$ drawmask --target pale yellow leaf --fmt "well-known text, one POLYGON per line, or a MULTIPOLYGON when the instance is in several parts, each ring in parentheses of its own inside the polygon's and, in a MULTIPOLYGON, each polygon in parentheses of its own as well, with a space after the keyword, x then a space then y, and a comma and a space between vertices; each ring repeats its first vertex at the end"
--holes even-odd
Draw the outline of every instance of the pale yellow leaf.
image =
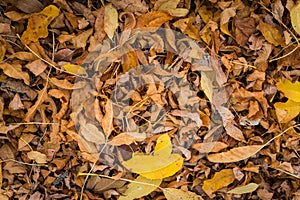
POLYGON ((279 90, 283 92, 285 96, 291 100, 295 101, 296 102, 300 102, 300 82, 298 82, 292 83, 290 80, 286 79, 282 81, 281 81, 277 84, 276 85, 279 90))
POLYGON ((294 118, 299 114, 300 110, 300 102, 296 102, 291 100, 288 100, 288 101, 284 103, 280 102, 274 104, 274 106, 276 110, 276 114, 279 122, 282 123, 286 123, 293 119, 294 118))
POLYGON ((148 179, 142 176, 138 176, 134 181, 129 184, 127 190, 120 196, 118 200, 131 200, 139 198, 147 195, 153 191, 161 184, 162 180, 163 179, 148 179))
POLYGON ((105 6, 104 19, 104 30, 109 38, 112 39, 114 35, 116 28, 117 30, 118 24, 118 13, 116 9, 111 5, 113 4, 108 4, 105 6))
POLYGON ((256 190, 259 186, 258 184, 254 183, 250 183, 244 186, 237 187, 227 192, 227 193, 236 194, 241 194, 250 193, 256 190))
POLYGON ((156 9, 160 11, 167 11, 171 9, 175 9, 177 6, 180 0, 159 0, 155 2, 154 9, 156 9))
POLYGON ((200 196, 192 192, 188 191, 184 191, 179 189, 171 188, 165 188, 163 191, 164 194, 167 200, 202 200, 204 199, 200 196))
POLYGON ((166 133, 167 134, 162 134, 157 140, 156 145, 154 149, 154 155, 158 155, 156 156, 163 155, 170 155, 172 151, 172 146, 170 138, 168 134, 166 133))
POLYGON ((79 75, 85 75, 87 74, 85 68, 82 67, 82 66, 74 64, 66 64, 63 66, 64 70, 66 70, 68 72, 79 75))
POLYGON ((172 9, 168 10, 168 13, 173 17, 185 17, 189 12, 189 10, 184 8, 175 8, 177 9, 172 9))
POLYGON ((293 7, 290 12, 291 22, 293 27, 296 32, 300 35, 300 3, 299 3, 293 7))
POLYGON ((208 72, 201 72, 201 86, 205 94, 210 102, 212 102, 213 89, 212 80, 215 80, 215 76, 214 73, 208 72))
POLYGON ((37 151, 31 151, 27 153, 28 158, 37 162, 38 163, 47 163, 46 158, 47 160, 47 156, 44 154, 37 151))
POLYGON ((219 172, 216 172, 212 179, 205 180, 203 185, 202 188, 204 192, 210 196, 212 195, 212 193, 232 183, 235 179, 235 177, 232 169, 224 169, 219 172))
POLYGON ((210 162, 219 163, 228 163, 237 162, 248 158, 254 155, 255 154, 265 146, 263 145, 252 145, 250 146, 246 146, 234 148, 228 151, 219 153, 211 154, 207 155, 207 157, 210 162))
POLYGON ((138 155, 134 156, 130 159, 122 163, 126 168, 135 173, 137 173, 147 178, 152 179, 160 179, 168 177, 173 175, 177 172, 182 168, 183 162, 184 160, 182 156, 178 154, 172 154, 168 155, 161 155, 157 156, 145 155, 138 155))

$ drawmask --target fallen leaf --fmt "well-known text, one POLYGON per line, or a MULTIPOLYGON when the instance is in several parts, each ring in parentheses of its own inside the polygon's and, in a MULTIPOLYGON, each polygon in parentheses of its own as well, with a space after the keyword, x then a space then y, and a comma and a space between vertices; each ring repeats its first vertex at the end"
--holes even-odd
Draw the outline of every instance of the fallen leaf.
POLYGON ((291 80, 285 79, 276 84, 276 85, 278 89, 279 90, 283 92, 285 96, 291 100, 295 101, 296 102, 300 102, 300 82, 291 83, 293 82, 289 81, 291 80))
POLYGON ((207 157, 210 162, 219 163, 226 163, 237 162, 248 158, 254 155, 264 147, 264 145, 248 145, 250 146, 246 146, 234 148, 228 151, 219 153, 211 154, 207 155, 207 157))
POLYGON ((47 160, 47 156, 44 154, 37 151, 31 151, 27 153, 28 158, 35 161, 40 164, 41 163, 47 163, 46 158, 47 160))
POLYGON ((136 28, 154 28, 151 30, 155 31, 163 24, 172 19, 172 18, 168 13, 161 11, 152 11, 150 12, 149 12, 140 16, 137 21, 136 28))
POLYGON ((30 83, 29 74, 23 71, 22 72, 22 67, 21 65, 16 63, 12 64, 10 64, 3 62, 5 63, 0 63, 0 69, 2 69, 4 73, 5 74, 10 77, 17 79, 19 79, 23 80, 26 85, 29 85, 30 83))
POLYGON ((80 133, 87 141, 96 143, 97 144, 104 144, 105 142, 105 137, 103 133, 94 125, 90 123, 81 123, 80 132, 80 133))
POLYGON ((183 33, 187 35, 191 38, 194 39, 199 42, 200 41, 200 37, 199 30, 191 23, 193 23, 193 19, 192 17, 188 17, 190 18, 181 19, 173 23, 173 26, 181 30, 182 32, 183 33))
POLYGON ((146 139, 146 135, 145 133, 131 132, 123 132, 125 133, 121 133, 114 137, 113 136, 112 140, 108 143, 115 146, 128 145, 129 145, 136 141, 140 142, 145 140, 146 139))
POLYGON ((5 56, 6 50, 6 42, 0 35, 0 62, 2 62, 5 56))
POLYGON ((258 184, 254 183, 250 183, 244 186, 237 187, 227 192, 227 193, 236 194, 243 194, 250 193, 256 190, 259 186, 258 184))
POLYGON ((259 24, 260 30, 267 41, 272 44, 276 46, 280 45, 283 46, 285 45, 285 41, 283 36, 281 34, 279 30, 268 23, 265 23, 262 21, 261 20, 259 24))
POLYGON ((76 48, 84 48, 86 47, 88 38, 90 37, 93 32, 93 29, 88 29, 90 30, 87 30, 81 33, 75 37, 72 37, 71 41, 76 48))
POLYGON ((173 175, 177 172, 182 168, 183 162, 184 160, 182 156, 178 154, 172 154, 168 155, 161 155, 157 156, 145 155, 136 155, 134 156, 130 159, 122 163, 127 169, 135 173, 137 173, 147 178, 152 179, 160 179, 168 177, 173 175))
POLYGON ((18 93, 16 93, 13 99, 9 104, 9 109, 11 110, 15 110, 24 109, 25 107, 22 102, 20 97, 18 93))
POLYGON ((230 18, 234 17, 236 14, 236 9, 233 7, 228 8, 224 9, 220 15, 220 28, 222 32, 232 37, 232 35, 228 29, 228 26, 230 18))
POLYGON ((154 155, 158 156, 161 155, 170 155, 172 151, 172 146, 170 138, 168 134, 166 133, 162 135, 157 139, 156 145, 154 149, 154 155))
POLYGON ((204 199, 200 196, 192 192, 188 191, 184 191, 180 189, 170 188, 165 188, 163 191, 164 194, 167 200, 202 200, 204 199))
POLYGON ((207 6, 203 5, 198 9, 198 12, 205 24, 206 22, 206 25, 209 21, 210 20, 213 18, 213 13, 209 8, 208 10, 207 6))
POLYGON ((47 67, 47 63, 46 65, 42 60, 38 59, 39 60, 36 60, 30 63, 25 65, 26 69, 27 68, 36 76, 40 75, 47 67))
POLYGON ((119 200, 130 200, 139 198, 147 195, 153 191, 161 184, 162 180, 163 179, 148 179, 142 176, 138 176, 134 181, 129 184, 127 189, 119 198, 119 200))
POLYGON ((36 135, 28 133, 23 133, 18 141, 18 150, 20 150, 24 147, 28 145, 36 136, 36 135))
POLYGON ((105 6, 104 17, 104 30, 109 38, 112 39, 116 30, 118 26, 118 13, 116 9, 111 5, 113 4, 108 4, 105 6))
POLYGON ((247 18, 237 19, 235 21, 235 31, 236 39, 238 43, 239 44, 243 46, 247 43, 250 36, 256 31, 256 27, 254 18, 248 17, 247 18))
POLYGON ((141 13, 145 13, 147 12, 149 7, 145 1, 137 0, 121 0, 123 1, 117 0, 111 0, 112 3, 117 9, 121 9, 127 12, 134 12, 141 13), (131 6, 128 6, 129 5, 131 6))
POLYGON ((107 99, 107 101, 105 105, 105 114, 103 118, 101 124, 102 129, 103 127, 104 134, 107 136, 105 137, 109 137, 113 130, 113 105, 111 100, 109 99, 107 99))
POLYGON ((135 52, 136 51, 131 51, 122 55, 122 68, 124 73, 128 72, 131 69, 139 65, 138 58, 135 52))
POLYGON ((87 75, 85 68, 81 67, 83 66, 72 64, 66 64, 63 66, 64 70, 66 70, 68 72, 79 75, 87 75))
POLYGON ((288 100, 288 101, 284 103, 280 102, 274 104, 274 106, 276 110, 276 114, 279 122, 282 123, 287 123, 297 116, 299 116, 298 115, 300 111, 300 102, 296 102, 291 100, 288 100))
POLYGON ((192 145, 192 148, 200 152, 201 153, 219 152, 220 151, 223 149, 227 148, 228 146, 228 145, 222 142, 217 141, 215 142, 208 142, 200 143, 196 143, 192 145))
POLYGON ((45 8, 39 13, 33 15, 29 18, 27 28, 24 32, 21 37, 21 40, 23 44, 28 44, 31 42, 37 42, 39 38, 45 38, 48 36, 48 32, 47 27, 59 14, 59 9, 53 5, 50 5, 45 8))
POLYGON ((300 35, 300 3, 299 3, 293 7, 290 12, 291 22, 293 27, 296 32, 300 35))
POLYGON ((211 197, 212 193, 232 183, 235 179, 234 174, 232 169, 224 169, 219 172, 216 172, 213 177, 212 179, 205 180, 203 185, 202 188, 206 194, 210 195, 211 197))

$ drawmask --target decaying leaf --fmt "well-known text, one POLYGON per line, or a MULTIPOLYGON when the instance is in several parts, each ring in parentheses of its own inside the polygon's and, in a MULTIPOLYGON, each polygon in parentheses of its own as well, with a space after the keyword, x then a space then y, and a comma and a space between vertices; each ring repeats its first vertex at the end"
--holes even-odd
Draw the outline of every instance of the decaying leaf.
POLYGON ((149 179, 162 179, 173 175, 182 168, 183 162, 184 160, 182 156, 178 154, 172 154, 168 155, 160 155, 156 156, 146 155, 138 155, 134 156, 129 160, 126 161, 122 163, 126 168, 135 173, 137 173, 149 179))
POLYGON ((118 13, 116 9, 111 5, 113 4, 108 4, 105 6, 104 17, 104 30, 109 38, 112 39, 116 30, 118 26, 118 13))
POLYGON ((41 163, 47 163, 47 156, 44 154, 37 151, 31 151, 27 153, 28 158, 35 161, 40 164, 41 163))
POLYGON ((165 196, 167 200, 202 200, 204 199, 200 196, 192 192, 188 191, 184 191, 179 189, 171 188, 165 188, 163 191, 165 196))
POLYGON ((256 190, 259 186, 258 184, 254 183, 250 183, 244 186, 240 186, 233 189, 227 192, 227 193, 236 194, 243 194, 250 193, 256 190))
POLYGON ((234 148, 228 151, 219 153, 211 154, 207 155, 207 157, 210 162, 219 163, 226 163, 237 162, 248 158, 254 155, 265 146, 263 145, 249 145, 251 146, 246 146, 234 148))
POLYGON ((139 198, 147 195, 153 191, 161 184, 162 180, 163 179, 148 179, 142 176, 138 176, 134 181, 129 184, 127 190, 120 196, 119 200, 130 200, 139 198))
POLYGON ((300 4, 298 1, 298 4, 293 7, 290 12, 291 22, 293 27, 296 32, 300 35, 300 4))
POLYGON ((47 6, 49 7, 44 8, 44 10, 39 13, 35 14, 30 17, 28 21, 28 25, 26 31, 22 34, 21 39, 22 43, 27 44, 31 42, 37 42, 39 38, 44 38, 48 36, 48 32, 47 27, 59 14, 59 9, 53 5, 47 6))
POLYGON ((205 192, 207 194, 211 197, 212 193, 232 183, 235 179, 234 174, 232 169, 224 169, 219 172, 216 172, 213 177, 212 179, 205 180, 203 185, 202 188, 205 192))

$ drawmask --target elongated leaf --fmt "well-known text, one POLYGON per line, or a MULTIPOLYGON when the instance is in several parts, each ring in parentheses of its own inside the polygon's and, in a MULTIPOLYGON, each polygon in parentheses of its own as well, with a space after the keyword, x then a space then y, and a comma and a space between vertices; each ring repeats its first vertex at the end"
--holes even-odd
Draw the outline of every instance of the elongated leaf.
POLYGON ((154 155, 170 155, 172 151, 172 146, 170 138, 167 133, 162 135, 157 139, 157 141, 154 151, 154 155))
POLYGON ((244 186, 237 187, 227 192, 228 193, 237 194, 241 194, 250 193, 256 190, 259 186, 258 184, 254 183, 250 183, 244 186))
POLYGON ((234 148, 226 152, 217 153, 213 154, 209 154, 207 157, 210 162, 219 163, 228 163, 237 162, 248 158, 252 156, 258 152, 262 147, 263 149, 263 145, 250 145, 252 146, 247 146, 234 148))
POLYGON ((111 5, 113 4, 109 4, 105 6, 104 21, 104 30, 109 38, 112 39, 114 35, 114 33, 118 26, 118 13, 116 9, 111 5))
POLYGON ((162 180, 163 179, 148 179, 142 176, 138 176, 134 181, 129 184, 127 190, 120 196, 119 200, 130 200, 142 197, 147 195, 153 191, 161 184, 162 180), (140 182, 142 183, 137 183, 140 182))
POLYGON ((285 44, 284 41, 285 41, 279 30, 271 25, 271 24, 260 21, 260 29, 263 35, 268 42, 276 46, 281 45, 283 46, 285 44))
POLYGON ((177 172, 182 168, 183 162, 184 160, 182 156, 178 154, 171 154, 169 155, 161 155, 157 156, 145 155, 138 155, 134 156, 129 160, 126 161, 122 163, 126 168, 135 173, 137 173, 147 178, 152 179, 160 179, 168 177, 173 175, 177 172))
POLYGON ((167 200, 202 200, 204 199, 200 196, 192 192, 188 191, 184 191, 179 189, 171 188, 167 188, 163 190, 163 192, 167 200))
POLYGON ((85 69, 79 65, 71 64, 67 64, 62 67, 68 72, 72 72, 70 73, 81 75, 85 75, 87 74, 85 69))
POLYGON ((232 169, 224 169, 219 172, 216 172, 212 179, 206 180, 204 182, 202 189, 210 196, 213 192, 217 191, 217 190, 229 185, 230 184, 235 180, 235 177, 232 169))
POLYGON ((297 4, 297 5, 292 8, 290 12, 291 22, 293 27, 296 32, 300 35, 300 3, 297 4))

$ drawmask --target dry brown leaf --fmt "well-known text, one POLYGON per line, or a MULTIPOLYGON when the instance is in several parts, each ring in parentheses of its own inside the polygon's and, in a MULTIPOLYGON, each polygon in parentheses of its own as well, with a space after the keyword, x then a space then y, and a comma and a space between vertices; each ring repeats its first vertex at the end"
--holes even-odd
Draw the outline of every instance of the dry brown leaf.
POLYGON ((172 18, 168 13, 161 11, 152 11, 140 16, 137 21, 136 28, 152 28, 154 29, 150 29, 154 31, 158 28, 163 24, 172 19, 172 18))
POLYGON ((123 1, 117 0, 111 0, 112 4, 118 9, 123 9, 121 10, 129 12, 146 13, 148 10, 148 6, 145 1, 137 0, 121 0, 123 1))
POLYGON ((167 200, 203 200, 203 198, 195 193, 188 191, 184 191, 181 189, 169 188, 165 188, 163 191, 165 196, 167 200))
POLYGON ((238 19, 235 20, 235 24, 236 30, 235 28, 236 39, 238 43, 239 44, 243 46, 247 43, 249 38, 256 30, 255 20, 253 18, 249 17, 246 18, 238 19))
POLYGON ((108 137, 109 137, 113 130, 113 107, 112 103, 110 99, 107 99, 107 101, 105 105, 105 114, 102 120, 101 127, 102 127, 104 132, 107 138, 108 137))
POLYGON ((81 123, 80 129, 80 133, 87 141, 96 143, 97 144, 104 144, 105 142, 105 137, 102 131, 101 131, 94 125, 90 123, 85 123, 81 122, 80 125, 81 123))
POLYGON ((207 155, 207 157, 210 162, 219 163, 229 163, 236 162, 247 159, 248 158, 254 155, 264 147, 264 145, 248 145, 250 146, 237 147, 225 152, 218 153, 212 154, 207 155))
POLYGON ((26 85, 29 85, 30 83, 30 79, 28 73, 22 71, 22 66, 20 64, 16 63, 10 64, 3 62, 4 63, 0 63, 0 69, 2 69, 4 73, 5 74, 10 77, 17 79, 19 79, 23 80, 26 85))
POLYGON ((61 80, 54 77, 52 78, 50 78, 51 83, 52 83, 58 87, 60 88, 69 90, 78 89, 85 87, 86 83, 85 81, 79 81, 74 84, 70 83, 69 81, 65 79, 61 80))
POLYGON ((39 59, 40 60, 36 60, 24 66, 27 68, 35 75, 37 76, 41 74, 47 67, 47 66, 43 61, 39 59))
POLYGON ((216 141, 218 142, 211 142, 197 143, 192 145, 192 149, 193 148, 200 152, 201 153, 207 153, 214 152, 212 153, 218 152, 228 147, 228 145, 222 142, 216 141))
POLYGON ((228 26, 230 18, 234 17, 236 14, 236 9, 233 7, 229 7, 222 11, 222 12, 220 16, 220 28, 222 32, 232 37, 232 35, 228 29, 228 26))
POLYGON ((13 111, 14 110, 24 109, 25 108, 18 93, 16 94, 15 95, 13 99, 10 103, 9 105, 9 109, 13 111))
POLYGON ((40 164, 41 163, 47 163, 47 156, 44 154, 37 151, 31 151, 27 153, 28 158, 35 161, 40 164))
POLYGON ((281 46, 285 46, 285 41, 284 37, 283 37, 278 29, 274 27, 270 24, 269 23, 265 23, 262 21, 261 20, 259 24, 260 30, 267 41, 272 44, 276 46, 281 45, 281 46))
POLYGON ((0 35, 0 62, 2 62, 5 56, 6 50, 6 42, 0 35))
POLYGON ((146 139, 146 135, 145 133, 131 132, 123 132, 125 133, 120 133, 120 134, 112 138, 112 140, 108 143, 115 146, 128 145, 129 145, 135 142, 135 141, 140 142, 145 140, 146 139))
POLYGON ((18 141, 18 150, 20 150, 24 147, 28 145, 36 136, 36 135, 28 133, 23 133, 18 141))
POLYGON ((88 38, 90 37, 93 32, 93 29, 89 29, 89 30, 83 32, 75 37, 72 37, 71 41, 75 47, 76 48, 84 48, 86 47, 88 38))
POLYGON ((199 30, 191 23, 193 23, 193 19, 192 17, 188 17, 190 18, 181 19, 173 23, 173 27, 174 26, 179 29, 185 34, 199 42, 200 41, 200 37, 199 30))
POLYGON ((125 73, 131 69, 139 65, 138 59, 136 54, 135 51, 131 51, 123 55, 122 56, 122 68, 124 73, 125 73))
POLYGON ((49 7, 44 8, 44 10, 39 13, 33 15, 29 18, 28 25, 26 31, 22 34, 21 39, 22 43, 27 44, 31 42, 37 42, 39 38, 44 38, 48 36, 48 32, 47 27, 54 19, 56 17, 59 15, 59 9, 56 7, 52 5, 48 6, 49 7))

